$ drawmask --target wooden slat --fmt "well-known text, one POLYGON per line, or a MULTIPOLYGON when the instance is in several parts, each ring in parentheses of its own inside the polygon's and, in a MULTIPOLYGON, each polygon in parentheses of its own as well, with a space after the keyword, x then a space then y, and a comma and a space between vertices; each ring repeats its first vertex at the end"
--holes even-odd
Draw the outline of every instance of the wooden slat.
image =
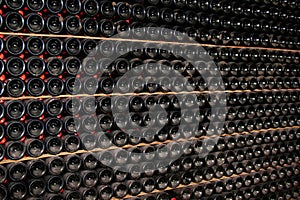
POLYGON ((50 96, 52 95, 45 95, 34 97, 36 96, 31 96, 11 97, 0 97, 0 101, 17 100, 34 99, 38 99, 59 98, 70 98, 91 97, 101 97, 108 96, 106 97, 117 96, 132 96, 161 95, 174 95, 189 94, 193 94, 197 95, 202 94, 206 94, 227 93, 250 93, 255 92, 253 93, 268 92, 295 92, 300 91, 300 87, 296 89, 269 89, 241 90, 229 90, 219 91, 221 90, 213 91, 206 91, 178 92, 158 92, 150 93, 146 92, 140 93, 120 93, 104 94, 102 93, 89 95, 89 94, 66 95, 50 96))
POLYGON ((300 50, 287 49, 275 48, 260 47, 248 46, 239 46, 219 45, 210 44, 192 43, 173 42, 163 41, 142 40, 131 38, 127 39, 123 38, 116 38, 110 37, 112 38, 100 37, 81 36, 75 35, 67 35, 43 34, 29 33, 9 32, 0 32, 0 35, 6 35, 25 36, 29 36, 46 37, 67 38, 89 39, 99 40, 114 41, 122 41, 132 42, 153 43, 157 44, 182 45, 190 45, 194 46, 211 47, 231 48, 242 49, 266 50, 276 51, 291 52, 300 52, 300 50))

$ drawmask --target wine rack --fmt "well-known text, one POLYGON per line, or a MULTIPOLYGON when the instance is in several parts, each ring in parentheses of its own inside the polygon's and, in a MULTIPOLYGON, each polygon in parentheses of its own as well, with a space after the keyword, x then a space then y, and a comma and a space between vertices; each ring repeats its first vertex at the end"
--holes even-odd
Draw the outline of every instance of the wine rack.
POLYGON ((300 86, 300 21, 299 2, 295 0, 247 0, 243 2, 226 0, 131 0, 125 1, 85 0, 0 0, 0 199, 57 200, 107 200, 111 199, 142 200, 171 200, 300 199, 300 193, 300 86), (168 67, 187 82, 168 73, 164 66, 168 67), (153 107, 158 106, 165 111, 151 114, 153 107), (125 76, 132 71, 135 76, 125 76), (141 65, 144 71, 138 71, 141 65))

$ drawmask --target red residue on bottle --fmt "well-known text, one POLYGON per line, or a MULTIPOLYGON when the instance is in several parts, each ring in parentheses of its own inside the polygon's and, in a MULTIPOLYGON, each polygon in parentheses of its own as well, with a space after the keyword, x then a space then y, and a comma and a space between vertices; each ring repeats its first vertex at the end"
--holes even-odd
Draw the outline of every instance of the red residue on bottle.
POLYGON ((18 11, 19 13, 20 14, 23 16, 24 16, 24 12, 21 10, 18 11))
POLYGON ((5 75, 2 75, 0 78, 1 81, 4 81, 6 79, 5 75))
POLYGON ((20 121, 24 121, 26 117, 24 115, 20 120, 20 121))
POLYGON ((20 80, 21 78, 24 82, 26 78, 26 75, 24 73, 21 77, 20 75, 20 80))
POLYGON ((3 124, 5 122, 5 118, 3 118, 0 120, 0 124, 3 124))
POLYGON ((3 138, 0 142, 0 144, 5 144, 7 140, 5 139, 7 138, 3 138))
POLYGON ((26 138, 25 136, 21 138, 20 141, 20 142, 24 142, 26 138))

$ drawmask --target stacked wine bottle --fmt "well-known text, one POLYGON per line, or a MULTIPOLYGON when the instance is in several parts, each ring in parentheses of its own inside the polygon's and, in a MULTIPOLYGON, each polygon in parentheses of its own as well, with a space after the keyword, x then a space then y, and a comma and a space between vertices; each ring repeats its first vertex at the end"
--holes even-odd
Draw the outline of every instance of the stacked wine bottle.
POLYGON ((90 0, 0 0, 0 199, 57 200, 100 200, 121 199, 144 200, 238 200, 257 199, 284 200, 300 198, 300 22, 299 0, 246 0, 242 2, 234 0, 130 0, 126 1, 90 0), (158 104, 165 111, 153 116, 152 111, 158 104), (183 77, 185 81, 169 75, 169 69, 183 77), (136 48, 138 43, 143 43, 143 48, 136 48), (197 61, 192 63, 188 59, 197 61))

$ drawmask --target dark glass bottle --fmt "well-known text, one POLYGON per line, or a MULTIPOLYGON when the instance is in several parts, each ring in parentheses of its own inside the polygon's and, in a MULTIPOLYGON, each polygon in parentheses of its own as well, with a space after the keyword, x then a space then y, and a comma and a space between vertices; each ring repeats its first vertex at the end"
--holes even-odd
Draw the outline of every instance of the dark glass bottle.
POLYGON ((0 186, 0 198, 5 199, 7 198, 8 192, 5 186, 1 185, 0 186))
POLYGON ((50 98, 50 99, 44 101, 45 105, 45 111, 51 116, 58 116, 63 110, 63 102, 59 99, 54 98, 50 98))
POLYGON ((24 182, 12 182, 8 184, 8 189, 10 197, 14 198, 15 199, 21 199, 25 198, 25 195, 26 197, 28 190, 27 192, 27 187, 24 182))
POLYGON ((32 179, 30 180, 29 181, 28 188, 28 192, 31 196, 35 197, 39 197, 45 192, 46 188, 46 184, 43 179, 32 179))
POLYGON ((80 186, 81 182, 81 176, 80 178, 79 174, 75 173, 65 173, 63 176, 63 177, 65 184, 66 189, 73 190, 78 190, 80 186))
POLYGON ((56 34, 60 34, 63 29, 63 22, 60 18, 59 16, 55 15, 52 15, 48 16, 46 20, 45 25, 49 33, 56 34))
POLYGON ((22 101, 18 100, 12 100, 5 103, 5 110, 6 114, 9 118, 14 120, 22 118, 25 113, 25 107, 22 101))
POLYGON ((33 0, 35 1, 30 0, 26 0, 26 4, 30 11, 38 12, 42 10, 43 9, 45 5, 45 1, 43 0, 33 0))
POLYGON ((99 5, 100 14, 103 15, 104 18, 108 18, 109 19, 113 17, 114 15, 115 17, 116 11, 116 4, 115 6, 112 2, 108 1, 101 1, 99 5))
POLYGON ((81 195, 83 200, 96 200, 98 196, 97 191, 96 189, 92 187, 93 188, 87 188, 81 187, 79 190, 79 191, 81 195))
POLYGON ((25 63, 21 58, 17 57, 9 57, 7 61, 6 62, 6 69, 9 74, 10 75, 16 77, 21 76, 25 71, 25 63))
POLYGON ((17 121, 13 121, 9 122, 6 126, 6 131, 7 137, 11 140, 19 140, 24 136, 25 132, 25 128, 24 124, 17 121))
POLYGON ((114 191, 112 187, 108 185, 101 185, 100 187, 99 185, 97 189, 98 193, 98 197, 104 200, 108 200, 112 198, 114 194, 114 191))
POLYGON ((59 133, 62 129, 63 125, 61 120, 57 118, 53 117, 54 118, 47 118, 43 121, 45 121, 45 130, 48 135, 54 136, 58 134, 59 134, 59 133))
POLYGON ((128 188, 125 184, 121 183, 113 183, 112 186, 112 188, 116 197, 121 198, 123 198, 128 192, 128 188))
POLYGON ((28 100, 30 101, 26 102, 26 112, 30 117, 34 118, 38 118, 43 115, 44 111, 44 105, 42 101, 36 100, 28 100))
POLYGON ((6 14, 5 20, 5 24, 8 29, 9 30, 15 32, 22 30, 24 26, 24 19, 22 15, 20 13, 16 12, 10 12, 6 14))
POLYGON ((26 87, 25 83, 22 79, 18 78, 12 78, 7 80, 6 89, 7 94, 12 97, 19 97, 23 95, 25 91, 26 87))
POLYGON ((43 80, 39 78, 30 78, 32 79, 28 79, 27 85, 27 89, 28 93, 32 96, 39 96, 43 94, 45 89, 45 84, 43 80))
POLYGON ((64 91, 64 83, 60 78, 52 77, 46 80, 47 83, 46 84, 46 89, 50 95, 57 96, 63 93, 64 91))
POLYGON ((8 165, 7 167, 8 173, 8 177, 13 181, 22 181, 27 175, 27 169, 25 164, 20 162, 18 163, 13 163, 8 165))
POLYGON ((39 159, 35 159, 37 160, 28 161, 27 164, 27 168, 29 173, 31 177, 36 178, 40 178, 45 175, 47 168, 46 164, 43 160, 39 159))
POLYGON ((54 14, 61 12, 64 6, 64 2, 61 0, 46 0, 46 8, 52 13, 56 13, 54 14))
POLYGON ((105 37, 109 37, 113 36, 113 35, 115 32, 115 28, 114 24, 111 20, 105 19, 102 20, 98 22, 99 24, 99 26, 100 34, 105 37))
POLYGON ((59 157, 53 157, 46 159, 46 161, 45 161, 47 166, 48 172, 53 175, 58 175, 62 173, 63 172, 65 168, 65 164, 63 158, 59 157))
POLYGON ((56 56, 62 53, 63 47, 63 42, 58 38, 48 38, 45 42, 45 49, 48 54, 52 56, 56 56))
POLYGON ((82 5, 84 13, 88 15, 89 16, 93 16, 97 15, 97 14, 99 11, 99 3, 97 1, 93 0, 87 0, 83 1, 83 7, 82 5))
POLYGON ((69 152, 76 152, 81 146, 81 141, 79 137, 74 135, 68 135, 64 137, 63 136, 65 150, 69 152))
POLYGON ((63 147, 63 143, 61 139, 61 138, 51 136, 46 138, 45 139, 45 150, 49 153, 54 155, 60 153, 62 151, 63 147))
POLYGON ((1 166, 0 169, 0 183, 2 184, 6 179, 8 174, 7 173, 7 167, 1 166))
POLYGON ((27 60, 26 65, 27 69, 31 76, 38 77, 42 75, 44 73, 45 69, 45 63, 41 58, 33 56, 34 57, 31 57, 27 60))
POLYGON ((25 141, 26 147, 26 151, 28 156, 33 157, 38 157, 42 155, 44 151, 44 144, 41 140, 37 139, 26 139, 25 141))
POLYGON ((19 55, 23 52, 25 48, 25 44, 24 39, 18 36, 7 36, 9 37, 5 38, 6 46, 7 51, 12 55, 19 55))
POLYGON ((79 39, 73 38, 69 38, 64 41, 64 47, 66 51, 68 54, 69 55, 75 56, 79 54, 81 51, 81 43, 79 39))
POLYGON ((75 155, 69 155, 65 157, 64 157, 66 169, 71 172, 76 172, 81 168, 82 164, 82 160, 78 155, 74 154, 75 155))
POLYGON ((64 185, 64 181, 62 177, 61 176, 57 176, 47 175, 49 176, 45 176, 45 178, 47 189, 48 191, 53 193, 57 193, 62 189, 64 185))
POLYGON ((64 100, 63 105, 64 111, 69 115, 73 116, 77 114, 81 111, 81 104, 80 99, 76 98, 68 98, 64 100))
POLYGON ((78 14, 81 10, 81 1, 79 0, 66 0, 65 3, 65 5, 64 5, 66 9, 69 14, 74 15, 78 14))
POLYGON ((6 150, 6 154, 8 158, 14 160, 18 160, 22 158, 24 156, 25 152, 25 147, 24 143, 17 141, 10 141, 5 144, 6 150))
POLYGON ((26 50, 27 50, 29 54, 36 56, 42 54, 44 50, 44 41, 39 37, 31 37, 27 39, 26 44, 26 50))

